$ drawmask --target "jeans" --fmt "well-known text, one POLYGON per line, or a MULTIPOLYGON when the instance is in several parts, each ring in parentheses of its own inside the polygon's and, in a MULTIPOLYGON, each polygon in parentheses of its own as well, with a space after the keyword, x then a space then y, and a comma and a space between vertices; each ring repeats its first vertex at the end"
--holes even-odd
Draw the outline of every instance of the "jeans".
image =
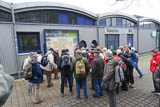
POLYGON ((136 65, 135 63, 135 68, 139 75, 142 76, 142 73, 138 67, 138 62, 136 65))
POLYGON ((72 82, 73 84, 72 79, 72 75, 65 75, 61 74, 61 93, 64 94, 64 86, 68 79, 69 85, 69 87, 71 94, 73 90, 72 89, 73 85, 72 82))
POLYGON ((93 95, 97 96, 101 96, 99 95, 103 96, 104 93, 102 87, 101 88, 102 79, 95 79, 97 80, 93 80, 94 88, 95 94, 93 95))
POLYGON ((116 93, 114 88, 113 90, 109 90, 107 91, 108 95, 108 99, 110 107, 117 107, 116 100, 116 93))
POLYGON ((28 84, 28 92, 30 96, 32 93, 32 85, 29 81, 28 84))
POLYGON ((80 98, 80 82, 82 82, 82 85, 85 98, 86 97, 88 97, 87 92, 87 87, 86 78, 82 78, 84 79, 76 79, 76 86, 77 98, 80 98))

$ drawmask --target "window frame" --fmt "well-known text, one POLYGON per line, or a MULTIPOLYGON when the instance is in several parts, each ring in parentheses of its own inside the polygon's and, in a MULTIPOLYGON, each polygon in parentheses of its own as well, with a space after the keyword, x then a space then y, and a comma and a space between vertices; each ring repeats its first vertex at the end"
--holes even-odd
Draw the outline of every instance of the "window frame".
POLYGON ((77 25, 77 14, 76 13, 68 12, 68 24, 73 25, 77 25), (76 22, 75 24, 71 23, 70 22, 70 15, 72 15, 72 20, 74 15, 76 22))
POLYGON ((17 41, 18 49, 18 53, 24 53, 37 52, 41 50, 40 36, 40 32, 16 32, 17 36, 17 41), (20 40, 19 36, 21 35, 25 35, 26 34, 32 34, 30 35, 35 34, 36 34, 37 38, 37 44, 38 42, 37 46, 38 44, 38 49, 36 50, 29 51, 25 51, 21 50, 20 45, 20 40))
POLYGON ((0 22, 12 22, 12 13, 5 11, 1 9, 0 8, 0 12, 5 13, 3 14, 8 15, 8 19, 6 20, 1 20, 0 18, 0 22))

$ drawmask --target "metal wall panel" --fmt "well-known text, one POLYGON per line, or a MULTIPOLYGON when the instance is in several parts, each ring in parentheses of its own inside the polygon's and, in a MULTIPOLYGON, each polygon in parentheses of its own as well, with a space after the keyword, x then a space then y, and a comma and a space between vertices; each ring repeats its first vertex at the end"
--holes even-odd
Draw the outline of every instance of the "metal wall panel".
MULTIPOLYGON (((82 41, 80 40, 85 40, 87 44, 88 48, 92 40, 97 40, 97 29, 96 27, 82 26, 84 27, 76 26, 67 26, 63 25, 62 27, 62 25, 58 26, 50 25, 32 25, 34 24, 26 25, 28 24, 24 25, 20 24, 18 25, 17 23, 16 27, 16 31, 19 32, 40 32, 41 49, 43 52, 44 50, 44 29, 54 29, 61 30, 59 29, 66 30, 78 30, 79 32, 79 40, 82 41)), ((28 54, 19 54, 19 57, 20 67, 23 63, 25 58, 27 58, 28 54)))
POLYGON ((18 73, 17 69, 16 54, 14 40, 13 25, 11 24, 0 24, 0 63, 4 66, 5 72, 10 73, 8 74, 13 74, 18 73))
POLYGON ((156 47, 156 38, 151 36, 151 34, 153 31, 157 31, 153 29, 140 29, 139 32, 139 52, 142 53, 150 52, 151 50, 152 49, 156 47))

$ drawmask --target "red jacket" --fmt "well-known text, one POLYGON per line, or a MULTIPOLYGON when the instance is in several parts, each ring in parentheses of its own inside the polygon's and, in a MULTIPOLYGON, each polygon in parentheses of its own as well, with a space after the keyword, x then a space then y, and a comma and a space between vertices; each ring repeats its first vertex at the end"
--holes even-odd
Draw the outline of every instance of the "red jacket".
POLYGON ((160 52, 157 52, 152 58, 150 61, 150 70, 151 72, 155 72, 157 67, 160 62, 160 52))

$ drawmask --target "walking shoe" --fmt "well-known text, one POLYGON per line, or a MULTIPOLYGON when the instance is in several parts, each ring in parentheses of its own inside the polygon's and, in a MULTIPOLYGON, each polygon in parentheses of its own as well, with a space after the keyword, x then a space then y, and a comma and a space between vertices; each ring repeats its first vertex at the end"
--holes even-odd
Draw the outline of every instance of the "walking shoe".
POLYGON ((46 87, 48 88, 53 87, 53 83, 51 83, 51 84, 46 87))
POLYGON ((70 92, 70 95, 73 96, 73 92, 70 92))
POLYGON ((139 78, 142 78, 143 76, 144 75, 140 75, 139 78))
POLYGON ((64 97, 64 95, 65 94, 61 93, 61 97, 64 97))
POLYGON ((151 91, 151 93, 156 93, 156 91, 151 91))
POLYGON ((39 104, 43 102, 43 100, 41 100, 37 102, 34 102, 34 104, 39 104))
POLYGON ((94 95, 96 94, 91 95, 95 98, 99 98, 101 97, 94 95))
POLYGON ((76 97, 76 100, 80 100, 81 98, 80 97, 76 97))
POLYGON ((84 96, 84 99, 88 99, 88 96, 84 96))

